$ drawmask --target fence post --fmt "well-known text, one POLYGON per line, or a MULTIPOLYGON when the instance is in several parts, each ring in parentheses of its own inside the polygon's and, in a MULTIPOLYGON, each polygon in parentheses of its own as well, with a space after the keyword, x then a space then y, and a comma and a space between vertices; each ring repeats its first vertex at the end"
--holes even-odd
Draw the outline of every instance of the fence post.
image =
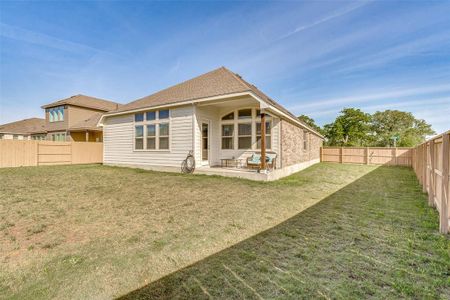
POLYGON ((366 165, 369 165, 370 161, 369 163, 369 147, 366 147, 365 151, 366 161, 366 165))
POLYGON ((425 194, 427 191, 427 182, 428 164, 428 154, 427 143, 425 143, 422 145, 423 151, 423 156, 422 160, 423 164, 422 172, 423 182, 422 189, 425 194))
POLYGON ((70 142, 70 164, 73 164, 73 142, 70 142))
POLYGON ((323 162, 323 147, 320 147, 320 162, 323 162))
POLYGON ((422 185, 423 184, 422 171, 422 148, 420 145, 417 149, 417 156, 416 158, 417 170, 420 184, 422 185))
POLYGON ((343 161, 343 147, 340 147, 340 162, 342 165, 343 161))
POLYGON ((397 156, 397 148, 396 146, 393 150, 394 154, 394 164, 396 167, 398 163, 397 156))
POLYGON ((434 200, 435 194, 435 181, 434 158, 434 140, 431 140, 429 145, 430 151, 429 149, 430 155, 430 172, 429 170, 430 177, 429 182, 428 199, 429 205, 433 207, 435 206, 434 200))
POLYGON ((37 143, 36 158, 36 165, 39 166, 40 164, 39 158, 40 152, 41 146, 40 148, 41 142, 42 141, 38 141, 37 143))
POLYGON ((445 133, 442 137, 442 156, 443 160, 442 171, 442 175, 441 202, 439 215, 440 219, 440 232, 446 234, 448 233, 449 225, 449 219, 450 215, 449 206, 450 193, 449 186, 449 167, 450 145, 449 147, 450 141, 450 134, 445 133))
POLYGON ((39 142, 37 139, 34 144, 35 144, 34 147, 34 151, 35 155, 34 159, 33 166, 38 166, 38 156, 39 146, 39 142))

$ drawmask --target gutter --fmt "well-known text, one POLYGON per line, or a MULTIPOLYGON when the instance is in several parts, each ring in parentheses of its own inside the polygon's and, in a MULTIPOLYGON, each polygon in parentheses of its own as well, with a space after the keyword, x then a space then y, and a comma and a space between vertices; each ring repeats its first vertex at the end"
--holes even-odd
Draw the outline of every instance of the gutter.
POLYGON ((133 109, 117 112, 112 112, 103 114, 97 123, 97 127, 103 126, 103 121, 105 117, 122 115, 139 112, 143 112, 152 109, 156 109, 173 107, 182 105, 186 105, 190 104, 192 105, 196 103, 217 100, 224 99, 232 97, 236 97, 248 95, 252 95, 248 92, 243 92, 239 93, 235 93, 209 97, 189 100, 176 102, 172 103, 153 106, 147 106, 139 108, 133 109))
POLYGON ((268 104, 261 99, 256 95, 252 93, 251 92, 251 96, 252 96, 260 102, 263 103, 268 106, 269 109, 274 111, 278 114, 292 121, 301 127, 307 130, 308 130, 316 135, 321 138, 324 139, 324 136, 312 129, 305 125, 297 119, 292 117, 273 106, 268 104))
POLYGON ((97 127, 103 127, 103 121, 105 117, 115 116, 128 114, 133 113, 146 111, 149 109, 154 109, 167 108, 177 106, 190 104, 193 105, 196 103, 217 100, 224 99, 232 97, 245 96, 247 95, 252 97, 259 102, 263 107, 261 108, 269 109, 273 111, 287 119, 293 122, 297 125, 313 133, 324 140, 324 136, 312 129, 305 125, 297 119, 292 117, 273 106, 269 104, 263 100, 251 91, 245 92, 209 97, 192 100, 176 102, 169 104, 153 106, 148 106, 141 108, 134 109, 118 112, 107 113, 102 115, 97 124, 97 127))

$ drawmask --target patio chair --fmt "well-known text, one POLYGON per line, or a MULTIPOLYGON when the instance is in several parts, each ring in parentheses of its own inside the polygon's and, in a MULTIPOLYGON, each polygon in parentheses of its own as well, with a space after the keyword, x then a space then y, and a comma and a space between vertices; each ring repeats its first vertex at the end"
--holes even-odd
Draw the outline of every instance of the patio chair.
MULTIPOLYGON (((247 159, 247 167, 250 168, 255 168, 260 169, 261 167, 261 154, 259 153, 254 153, 249 157, 247 159)), ((276 167, 276 157, 277 157, 276 153, 266 153, 266 165, 268 169, 275 169, 276 167)))

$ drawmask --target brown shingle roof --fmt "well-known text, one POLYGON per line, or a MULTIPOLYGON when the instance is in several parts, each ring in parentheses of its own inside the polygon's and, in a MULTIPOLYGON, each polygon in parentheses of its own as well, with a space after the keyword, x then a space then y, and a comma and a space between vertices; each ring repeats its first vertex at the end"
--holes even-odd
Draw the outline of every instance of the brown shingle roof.
POLYGON ((114 111, 108 113, 124 112, 144 108, 150 108, 156 106, 180 103, 187 101, 225 95, 246 92, 251 92, 257 96, 305 126, 315 133, 315 131, 306 124, 297 119, 297 117, 281 105, 258 89, 257 87, 247 82, 239 75, 232 72, 223 66, 214 70, 155 93, 151 95, 126 104, 114 111))
POLYGON ((209 72, 155 93, 151 95, 137 100, 124 105, 114 112, 119 112, 154 106, 164 105, 204 98, 241 92, 249 91, 248 87, 236 78, 234 74, 222 66, 221 68, 209 72))
POLYGON ((46 132, 45 127, 45 119, 37 118, 29 118, 31 119, 26 119, 19 121, 14 122, 1 125, 0 126, 0 133, 24 134, 42 133, 46 132))
POLYGON ((97 113, 92 115, 88 118, 79 122, 75 123, 74 125, 70 126, 69 131, 72 130, 97 130, 101 131, 102 129, 101 127, 97 127, 97 125, 103 113, 97 113))
POLYGON ((107 100, 92 97, 84 95, 78 94, 80 95, 75 95, 65 99, 59 100, 55 102, 48 104, 42 106, 43 109, 57 106, 62 105, 71 105, 90 108, 105 111, 109 111, 118 109, 121 105, 121 104, 107 100))

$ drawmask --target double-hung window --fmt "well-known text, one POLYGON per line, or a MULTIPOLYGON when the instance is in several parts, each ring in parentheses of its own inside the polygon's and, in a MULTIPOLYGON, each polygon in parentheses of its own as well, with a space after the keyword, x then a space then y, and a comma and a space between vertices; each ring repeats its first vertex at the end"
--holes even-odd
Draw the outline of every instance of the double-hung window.
POLYGON ((144 145, 144 126, 142 125, 137 125, 139 126, 135 126, 135 149, 138 150, 142 150, 144 145))
POLYGON ((169 149, 169 123, 161 123, 157 126, 159 126, 159 149, 169 149))
POLYGON ((234 124, 222 124, 222 149, 228 149, 226 150, 233 149, 234 149, 234 145, 233 141, 234 137, 234 124))
POLYGON ((150 111, 143 113, 138 113, 134 115, 135 123, 135 133, 134 150, 170 150, 170 110, 160 110, 158 111, 150 111))
POLYGON ((234 149, 234 123, 235 115, 234 111, 222 117, 222 121, 224 122, 221 126, 221 138, 222 142, 221 144, 221 148, 225 150, 230 150, 234 149))
POLYGON ((252 109, 243 109, 238 111, 238 149, 250 149, 252 146, 252 109))
POLYGON ((135 122, 143 122, 144 120, 144 114, 142 113, 138 113, 136 114, 135 115, 135 122))
POLYGON ((157 149, 156 148, 156 124, 149 124, 151 125, 147 125, 147 130, 146 149, 151 150, 157 149))
POLYGON ((252 143, 252 124, 251 122, 249 123, 239 123, 238 126, 238 149, 251 149, 252 143))
POLYGON ((169 119, 169 110, 160 110, 158 114, 158 116, 159 120, 168 119, 169 119))
MULTIPOLYGON (((156 120, 156 111, 149 111, 151 112, 147 112, 146 115, 146 121, 152 121, 156 120)), ((143 119, 143 114, 141 114, 142 116, 143 119)), ((140 120, 143 121, 143 120, 144 119, 140 120)))

